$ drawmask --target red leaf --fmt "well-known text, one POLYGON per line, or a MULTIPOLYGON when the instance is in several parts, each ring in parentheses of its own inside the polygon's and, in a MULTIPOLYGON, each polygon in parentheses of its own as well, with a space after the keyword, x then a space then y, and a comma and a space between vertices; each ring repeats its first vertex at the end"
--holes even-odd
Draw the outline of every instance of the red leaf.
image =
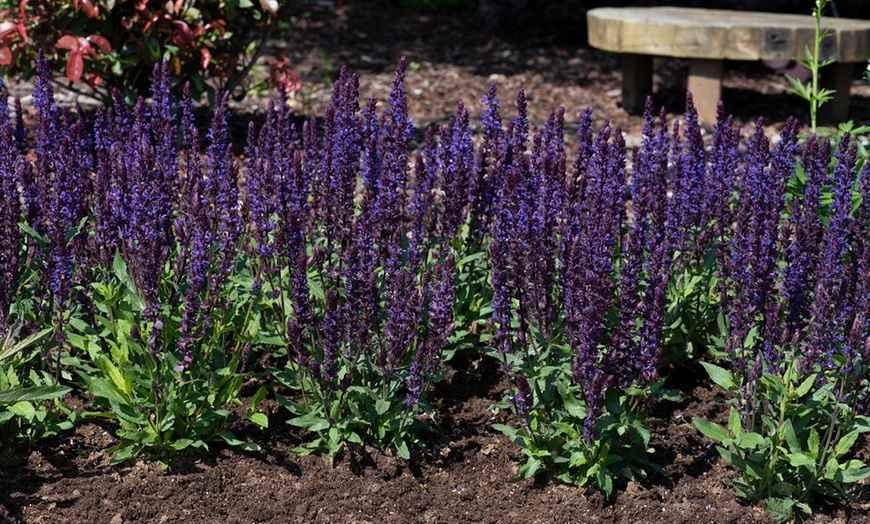
POLYGON ((301 81, 298 75, 292 70, 287 68, 286 73, 289 78, 285 79, 284 89, 287 90, 284 92, 295 92, 301 90, 301 81))
POLYGON ((16 30, 16 26, 13 22, 9 21, 0 22, 0 38, 4 37, 10 33, 16 30))
POLYGON ((12 54, 10 49, 8 46, 0 47, 0 65, 4 65, 4 66, 12 64, 12 54))
POLYGON ((211 59, 211 55, 210 51, 206 48, 200 49, 201 59, 201 63, 202 69, 207 69, 210 63, 211 59))
POLYGON ((23 23, 18 23, 17 28, 18 32, 22 39, 27 40, 27 32, 25 27, 23 23))
POLYGON ((112 50, 111 45, 107 39, 99 35, 91 35, 87 37, 88 41, 94 44, 105 54, 110 54, 112 50))
POLYGON ((195 38, 188 25, 183 21, 179 20, 175 20, 171 23, 175 26, 177 35, 180 37, 181 41, 179 43, 192 46, 195 42, 195 38))
POLYGON ((301 80, 295 72, 287 66, 288 59, 283 56, 278 56, 270 66, 270 77, 269 81, 272 86, 276 87, 285 93, 298 91, 301 87, 301 80))
POLYGON ((92 72, 87 75, 87 83, 93 88, 95 88, 103 83, 103 77, 97 73, 92 72))
POLYGON ((91 0, 81 0, 82 6, 84 12, 88 18, 96 18, 100 15, 98 9, 95 5, 91 0))
POLYGON ((70 55, 67 62, 66 71, 66 76, 72 83, 78 82, 81 78, 83 71, 83 51, 76 49, 70 51, 70 55))
POLYGON ((60 49, 66 49, 71 51, 78 50, 80 46, 78 38, 74 36, 70 35, 63 35, 58 41, 55 46, 60 49))

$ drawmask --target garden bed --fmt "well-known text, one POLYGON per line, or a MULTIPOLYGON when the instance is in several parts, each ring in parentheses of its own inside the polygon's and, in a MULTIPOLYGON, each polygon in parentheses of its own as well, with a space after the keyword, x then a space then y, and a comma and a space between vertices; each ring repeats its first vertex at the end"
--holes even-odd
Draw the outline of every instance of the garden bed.
MULTIPOLYGON (((697 379, 703 370, 676 379, 688 397, 680 402, 659 402, 651 413, 666 423, 653 430, 654 460, 666 467, 669 477, 654 476, 644 483, 621 486, 609 501, 600 493, 542 478, 510 483, 516 477, 521 449, 488 427, 495 421, 491 408, 501 397, 505 387, 493 362, 460 362, 434 393, 439 434, 431 440, 429 454, 415 453, 412 462, 372 449, 343 456, 333 468, 325 457, 299 457, 290 452, 305 436, 283 423, 286 412, 273 402, 262 405, 270 414, 270 428, 264 431, 253 428, 243 434, 263 447, 262 452, 248 453, 215 445, 210 452, 180 457, 165 472, 158 461, 140 460, 121 466, 110 466, 106 449, 110 444, 112 427, 86 423, 59 440, 27 453, 7 453, 0 457, 0 522, 16 523, 143 522, 242 523, 494 523, 517 522, 540 523, 707 523, 754 524, 771 521, 761 508, 738 499, 725 481, 733 474, 711 445, 689 422, 692 416, 723 419, 722 405, 713 399, 721 390, 697 379)), ((870 484, 865 482, 851 490, 857 501, 825 505, 811 521, 821 523, 858 523, 870 510, 870 484)), ((864 438, 858 458, 870 460, 870 443, 864 438)))
MULTIPOLYGON (((716 397, 725 393, 708 382, 701 367, 671 371, 669 386, 686 394, 681 401, 658 400, 650 405, 652 437, 653 461, 667 469, 668 476, 653 475, 641 483, 618 484, 612 497, 561 483, 545 475, 514 483, 522 456, 519 448, 490 426, 507 420, 507 414, 492 411, 508 388, 492 359, 460 354, 450 364, 451 370, 430 396, 437 432, 427 439, 428 452, 415 451, 410 461, 372 449, 342 453, 334 467, 324 457, 299 457, 290 451, 309 437, 284 423, 288 413, 270 398, 260 407, 269 417, 269 429, 261 430, 251 425, 232 428, 263 449, 251 453, 212 444, 209 452, 180 455, 165 468, 158 460, 137 459, 112 467, 106 450, 113 442, 114 426, 87 421, 64 436, 43 441, 36 450, 7 452, 0 456, 0 522, 465 522, 765 522, 768 518, 759 506, 739 500, 725 482, 734 472, 720 459, 711 441, 701 436, 690 421, 695 416, 724 423, 727 416, 716 397)), ((420 15, 352 4, 337 16, 325 11, 294 20, 298 30, 279 46, 298 70, 305 86, 294 100, 299 113, 322 115, 330 91, 321 81, 334 75, 337 63, 361 73, 361 97, 388 92, 397 55, 406 53, 411 64, 406 81, 411 115, 418 130, 432 123, 446 123, 459 97, 464 98, 474 118, 481 113, 477 104, 490 81, 497 81, 506 102, 520 88, 527 90, 531 119, 541 120, 551 108, 564 105, 569 116, 590 105, 597 120, 609 118, 636 136, 643 121, 638 117, 628 117, 618 109, 618 69, 615 57, 595 52, 585 47, 581 13, 551 13, 534 32, 511 38, 490 38, 482 35, 468 15, 420 15)), ((794 97, 775 92, 783 79, 747 68, 725 84, 725 101, 743 123, 763 114, 777 131, 791 110, 803 108, 794 97)), ((818 508, 813 522, 859 522, 870 509, 870 485, 864 480, 849 491, 856 499, 818 508)), ((662 76, 656 102, 677 113, 683 110, 679 61, 661 61, 657 70, 662 76)), ((867 86, 854 86, 853 116, 862 123, 870 116, 867 86)), ((238 108, 254 118, 266 102, 254 96, 238 108)), ((870 461, 870 442, 862 435, 856 456, 870 461)), ((84 406, 87 402, 72 397, 67 404, 84 406)))

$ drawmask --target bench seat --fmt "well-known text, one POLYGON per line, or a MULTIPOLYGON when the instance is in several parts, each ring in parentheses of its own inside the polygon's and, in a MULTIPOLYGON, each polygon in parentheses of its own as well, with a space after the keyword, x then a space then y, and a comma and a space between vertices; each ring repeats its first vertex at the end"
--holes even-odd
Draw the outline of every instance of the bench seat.
MULTIPOLYGON (((695 8, 654 7, 650 8, 595 8, 586 13, 590 46, 621 54, 623 73, 623 107, 630 113, 642 112, 647 95, 652 91, 652 56, 666 56, 690 59, 688 90, 693 93, 700 120, 707 125, 715 121, 716 105, 721 98, 721 85, 724 60, 804 60, 806 45, 812 48, 815 32, 815 21, 813 16, 695 8)), ((820 49, 821 59, 835 58, 837 62, 822 69, 825 86, 837 90, 833 100, 822 106, 826 116, 842 122, 848 118, 850 84, 855 63, 863 63, 870 59, 870 21, 836 18, 822 18, 822 29, 830 27, 831 35, 824 40, 820 49)))

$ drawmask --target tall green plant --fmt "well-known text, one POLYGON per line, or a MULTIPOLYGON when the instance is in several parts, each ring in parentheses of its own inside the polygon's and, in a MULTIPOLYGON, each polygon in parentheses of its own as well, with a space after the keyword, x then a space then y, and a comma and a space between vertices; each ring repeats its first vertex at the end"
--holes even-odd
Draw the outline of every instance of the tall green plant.
POLYGON ((820 53, 821 43, 832 34, 830 25, 823 30, 821 23, 823 12, 831 0, 816 0, 812 15, 815 22, 815 32, 812 51, 808 45, 805 50, 805 60, 798 62, 812 72, 812 78, 807 84, 789 75, 785 75, 793 87, 785 88, 789 92, 797 95, 809 102, 811 119, 811 129, 814 134, 817 126, 817 114, 820 106, 832 99, 835 90, 819 87, 819 70, 823 67, 835 62, 835 58, 820 59, 820 53))

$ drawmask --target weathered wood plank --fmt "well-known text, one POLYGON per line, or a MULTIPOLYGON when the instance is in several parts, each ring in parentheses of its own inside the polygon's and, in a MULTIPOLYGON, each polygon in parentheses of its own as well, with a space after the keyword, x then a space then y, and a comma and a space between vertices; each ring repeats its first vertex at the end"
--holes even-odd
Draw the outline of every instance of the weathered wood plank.
MULTIPOLYGON (((814 41, 814 20, 811 16, 738 11, 666 7, 652 8, 599 8, 590 10, 587 14, 590 46, 614 52, 658 55, 688 58, 730 59, 736 60, 803 59, 805 47, 814 41)), ((836 18, 823 18, 823 27, 830 27, 833 33, 823 47, 823 58, 833 58, 847 62, 858 62, 870 59, 870 21, 836 18)))
POLYGON ((724 63, 721 59, 691 59, 687 88, 693 95, 694 102, 698 112, 699 121, 703 123, 711 123, 716 121, 718 103, 721 99, 721 86, 724 63))

